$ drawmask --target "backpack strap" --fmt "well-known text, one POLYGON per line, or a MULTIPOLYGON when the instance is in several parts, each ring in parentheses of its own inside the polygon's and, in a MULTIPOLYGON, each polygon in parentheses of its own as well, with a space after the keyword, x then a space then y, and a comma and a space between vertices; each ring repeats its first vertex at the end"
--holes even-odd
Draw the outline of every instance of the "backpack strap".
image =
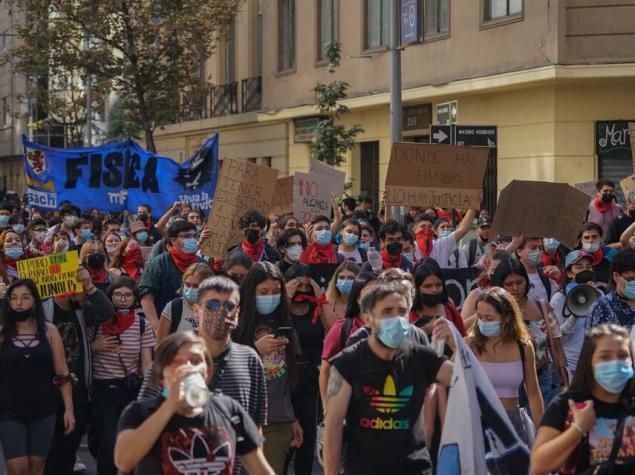
POLYGON ((524 347, 522 342, 517 342, 519 352, 521 357, 522 367, 523 372, 522 375, 523 377, 521 383, 521 388, 524 383, 525 379, 525 352, 524 347))
POLYGON ((171 317, 170 334, 175 333, 179 326, 180 322, 182 318, 183 310, 184 303, 182 298, 176 298, 171 301, 171 317))
POLYGON ((349 337, 351 330, 352 330, 353 320, 352 318, 346 318, 343 325, 342 326, 340 336, 340 345, 342 350, 344 349, 347 341, 349 337))
POLYGON ((552 292, 550 279, 545 275, 543 271, 539 269, 538 272, 539 276, 544 287, 546 291, 547 297, 547 301, 551 301, 551 294, 552 292))

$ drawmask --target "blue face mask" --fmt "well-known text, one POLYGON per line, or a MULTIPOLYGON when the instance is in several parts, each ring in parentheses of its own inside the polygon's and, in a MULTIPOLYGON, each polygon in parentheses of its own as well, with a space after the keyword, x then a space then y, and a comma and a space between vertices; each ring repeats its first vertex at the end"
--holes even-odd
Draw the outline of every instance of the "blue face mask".
POLYGON ((264 315, 268 315, 274 312, 280 304, 281 298, 281 294, 276 294, 274 295, 256 296, 256 307, 259 314, 264 315))
POLYGON ((395 317, 391 318, 387 318, 380 320, 378 339, 386 346, 393 349, 397 349, 405 339, 408 336, 409 324, 407 319, 403 317, 395 317))
POLYGON ((148 234, 147 231, 142 231, 135 234, 135 236, 136 240, 140 243, 144 243, 146 242, 148 238, 148 234))
POLYGON ((198 247, 198 243, 196 239, 197 238, 185 238, 183 244, 183 252, 187 253, 188 254, 193 254, 197 252, 198 247))
POLYGON ((412 263, 414 263, 414 253, 412 250, 411 252, 405 253, 403 255, 406 259, 412 263))
POLYGON ((492 321, 490 322, 477 319, 478 328, 481 334, 486 337, 496 337, 500 335, 500 321, 492 321))
POLYGON ((5 247, 4 252, 6 256, 12 259, 19 259, 23 254, 23 249, 20 247, 14 247, 12 248, 6 248, 5 247))
POLYGON ((538 250, 533 250, 535 251, 530 251, 527 256, 527 263, 533 266, 537 266, 540 261, 541 256, 541 252, 538 250))
POLYGON ((183 286, 183 296, 189 303, 193 303, 197 301, 198 293, 198 288, 192 288, 183 286))
POLYGON ((560 245, 560 243, 557 239, 551 238, 546 238, 544 241, 544 248, 550 251, 554 251, 558 249, 560 245))
POLYGON ((445 229, 447 230, 440 231, 438 235, 438 238, 444 238, 449 236, 452 232, 453 231, 449 230, 445 229))
POLYGON ((332 235, 331 231, 327 229, 328 230, 321 230, 316 232, 315 235, 315 241, 321 246, 327 246, 331 241, 332 235))
POLYGON ((594 367, 594 376, 597 383, 607 391, 614 394, 621 393, 628 382, 633 376, 634 372, 631 361, 613 360, 605 362, 596 363, 594 367))
POLYGON ((345 233, 343 234, 342 235, 342 240, 345 244, 349 246, 353 246, 358 242, 359 238, 359 236, 355 234, 349 233, 345 233))
POLYGON ((0 225, 5 225, 9 222, 10 216, 4 215, 0 215, 0 225))
POLYGON ((169 397, 170 391, 167 387, 163 387, 162 392, 161 394, 164 399, 167 399, 169 397))
POLYGON ((92 233, 90 229, 82 229, 81 232, 81 236, 83 240, 87 240, 91 239, 92 235, 92 233))
POLYGON ((635 281, 627 281, 629 282, 625 282, 624 289, 623 294, 624 292, 624 297, 630 300, 631 300, 635 299, 635 281))
POLYGON ((354 280, 342 279, 338 279, 336 283, 336 286, 339 292, 343 295, 349 295, 352 289, 353 281, 354 280))
POLYGON ((364 250, 368 250, 370 246, 370 243, 368 242, 364 243, 360 243, 359 248, 364 250))

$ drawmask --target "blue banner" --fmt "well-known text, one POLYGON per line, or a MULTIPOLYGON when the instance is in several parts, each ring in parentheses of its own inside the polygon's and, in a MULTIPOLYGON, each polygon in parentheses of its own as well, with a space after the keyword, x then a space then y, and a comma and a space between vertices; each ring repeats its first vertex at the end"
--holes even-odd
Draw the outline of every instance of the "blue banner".
POLYGON ((176 201, 187 203, 209 214, 219 172, 218 149, 218 134, 214 134, 190 159, 181 164, 147 151, 132 140, 95 147, 76 149, 67 149, 46 147, 29 141, 23 136, 26 188, 30 204, 38 209, 52 211, 57 209, 62 201, 67 200, 84 210, 95 208, 105 212, 120 212, 126 209, 135 214, 138 205, 145 203, 151 205, 154 216, 161 216, 176 201))

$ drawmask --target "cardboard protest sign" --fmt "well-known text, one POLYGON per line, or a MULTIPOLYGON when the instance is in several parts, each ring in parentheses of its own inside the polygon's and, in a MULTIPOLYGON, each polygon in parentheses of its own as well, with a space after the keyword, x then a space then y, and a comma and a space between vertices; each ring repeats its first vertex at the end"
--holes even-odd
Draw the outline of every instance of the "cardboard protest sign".
POLYGON ((211 236, 203 242, 201 248, 204 255, 211 257, 225 257, 228 247, 240 243, 243 237, 238 223, 241 216, 249 210, 256 210, 266 215, 270 209, 277 178, 278 171, 269 167, 261 166, 242 160, 225 158, 222 163, 211 212, 208 220, 207 227, 211 232, 211 236))
POLYGON ((482 147, 472 147, 415 143, 398 142, 393 144, 386 180, 386 193, 385 204, 390 205, 402 205, 416 207, 469 208, 476 208, 480 206, 483 181, 487 164, 489 149, 482 147))
POLYGON ((569 248, 575 247, 580 230, 585 218, 589 200, 589 196, 567 184, 530 181, 514 180, 503 189, 499 197, 498 204, 490 232, 491 235, 515 235, 522 232, 527 236, 553 237, 557 239, 569 248))
POLYGON ((627 200, 630 194, 631 193, 635 193, 635 174, 627 177, 620 181, 620 187, 622 188, 624 195, 624 196, 627 200))
POLYGON ((54 254, 23 260, 17 262, 17 270, 20 278, 30 279, 34 281, 38 289, 39 294, 42 299, 53 297, 66 296, 83 292, 83 286, 76 278, 76 273, 79 267, 78 251, 69 251, 64 253, 54 254))
POLYGON ((279 216, 287 214, 293 213, 293 197, 294 177, 290 176, 277 179, 271 207, 270 214, 274 214, 279 216))
POLYGON ((629 123, 628 125, 629 127, 629 131, 631 148, 632 158, 633 170, 635 173, 635 123, 629 123))
POLYGON ((338 198, 344 192, 345 180, 345 174, 344 172, 333 167, 318 160, 310 160, 310 166, 309 173, 323 176, 329 178, 330 194, 338 198))
POLYGON ((308 223, 314 216, 321 215, 330 215, 332 201, 331 188, 331 178, 320 175, 296 172, 295 176, 293 202, 294 204, 294 216, 302 223, 308 223))
POLYGON ((574 184, 575 188, 581 191, 590 197, 593 198, 595 197, 597 191, 596 188, 596 182, 594 181, 587 181, 589 182, 585 182, 574 184))

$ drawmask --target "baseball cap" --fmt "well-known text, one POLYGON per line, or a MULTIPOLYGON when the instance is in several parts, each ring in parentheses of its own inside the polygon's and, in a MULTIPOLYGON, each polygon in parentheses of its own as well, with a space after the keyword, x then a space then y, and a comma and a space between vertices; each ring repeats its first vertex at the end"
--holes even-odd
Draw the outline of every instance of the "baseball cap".
POLYGON ((489 217, 483 216, 479 218, 477 223, 477 227, 481 228, 482 227, 491 227, 492 223, 489 217))
POLYGON ((583 258, 587 257, 593 260, 593 256, 587 252, 581 249, 582 250, 575 250, 568 253, 565 259, 565 268, 569 268, 572 265, 578 262, 583 258))

